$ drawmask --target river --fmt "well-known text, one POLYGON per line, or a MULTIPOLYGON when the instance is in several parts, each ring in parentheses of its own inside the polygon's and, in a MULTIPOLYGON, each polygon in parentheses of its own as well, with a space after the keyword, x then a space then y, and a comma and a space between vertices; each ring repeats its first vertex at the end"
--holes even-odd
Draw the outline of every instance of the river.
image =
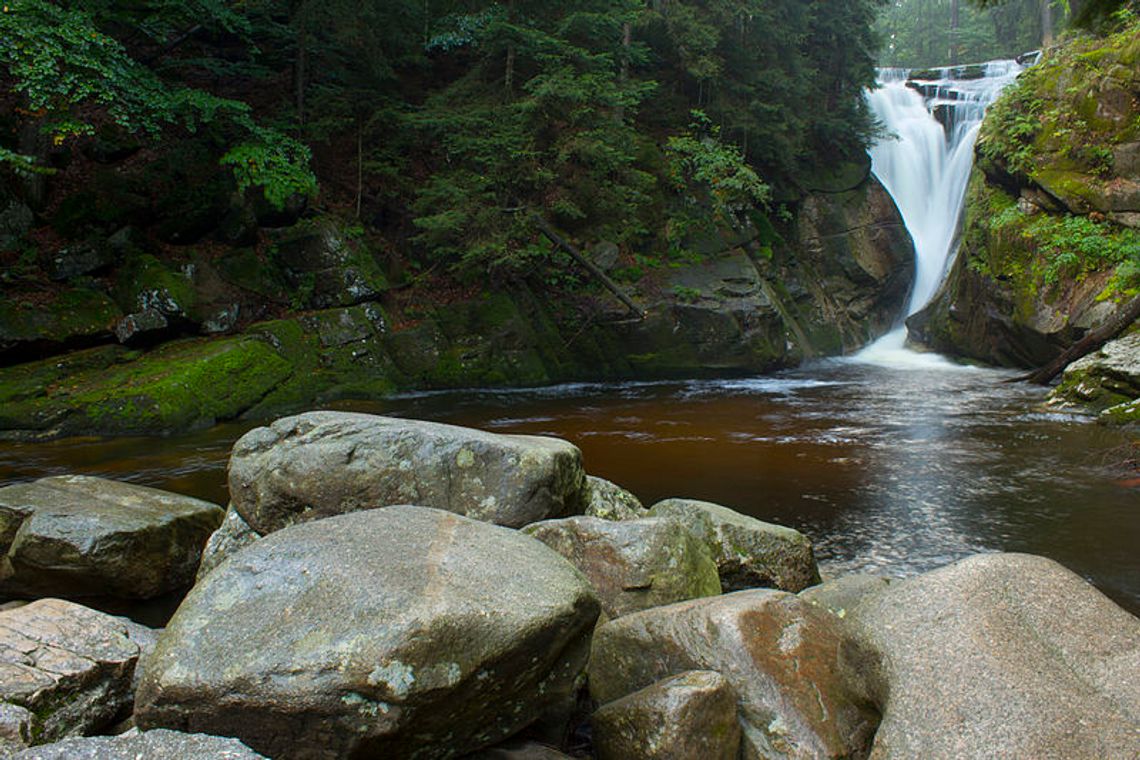
MULTIPOLYGON (((436 420, 504 432, 552 435, 569 439, 582 449, 588 471, 626 486, 647 503, 678 495, 718 502, 763 519, 795 527, 812 537, 825 575, 866 570, 901 575, 917 573, 978 551, 1022 551, 1049 556, 1087 578, 1130 611, 1140 614, 1140 497, 1124 480, 1131 438, 1127 433, 1042 409, 1042 389, 1002 383, 1007 373, 945 365, 881 366, 847 360, 832 360, 765 378, 691 382, 575 385, 522 391, 471 391, 404 396, 381 402, 335 404, 330 407, 436 420)), ((222 425, 203 432, 168 438, 69 439, 35 444, 5 443, 0 449, 0 484, 71 471, 120 478, 226 503, 225 466, 232 441, 255 423, 222 425)))

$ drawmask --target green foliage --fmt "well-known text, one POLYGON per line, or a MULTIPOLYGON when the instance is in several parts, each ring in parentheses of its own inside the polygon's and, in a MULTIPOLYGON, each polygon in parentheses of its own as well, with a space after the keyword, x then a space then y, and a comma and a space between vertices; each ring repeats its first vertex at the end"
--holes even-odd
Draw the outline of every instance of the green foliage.
POLYGON ((733 228, 744 226, 746 215, 753 207, 766 205, 772 191, 745 161, 742 151, 737 146, 725 143, 721 138, 720 128, 712 124, 703 112, 694 109, 689 132, 668 138, 666 151, 670 161, 670 177, 678 191, 691 193, 703 192, 710 201, 714 220, 733 228))
POLYGON ((695 288, 678 285, 674 285, 672 289, 674 296, 680 301, 686 303, 695 303, 701 299, 702 295, 701 291, 695 288))
MULTIPOLYGON (((12 90, 23 97, 25 110, 57 146, 74 136, 94 134, 98 114, 129 133, 141 133, 155 140, 168 128, 180 127, 193 133, 206 124, 221 124, 253 136, 264 149, 257 174, 246 173, 244 180, 263 185, 278 198, 277 190, 284 186, 315 188, 315 182, 307 166, 308 152, 288 143, 288 138, 254 124, 248 104, 161 79, 157 72, 134 59, 123 44, 104 29, 110 21, 126 21, 127 12, 114 3, 77 8, 44 0, 10 0, 0 13, 0 61, 12 79, 12 90)), ((138 28, 160 39, 180 20, 205 23, 214 18, 225 31, 246 30, 245 22, 222 3, 210 1, 185 3, 161 2, 130 7, 143 18, 134 19, 138 28)), ((32 171, 39 162, 6 149, 0 152, 0 161, 18 171, 32 171)))
POLYGON ((254 126, 250 133, 259 141, 242 143, 233 147, 220 159, 222 164, 231 167, 238 184, 239 192, 251 187, 261 187, 267 201, 278 209, 283 208, 289 199, 296 196, 309 196, 317 191, 316 177, 307 169, 311 154, 308 147, 301 143, 280 133, 254 126))

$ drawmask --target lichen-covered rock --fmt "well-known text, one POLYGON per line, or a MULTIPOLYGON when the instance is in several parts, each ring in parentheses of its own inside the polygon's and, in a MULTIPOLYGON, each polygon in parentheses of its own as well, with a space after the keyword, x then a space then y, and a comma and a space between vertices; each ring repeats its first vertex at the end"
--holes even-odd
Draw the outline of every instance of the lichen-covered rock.
POLYGON ((109 297, 95 290, 84 288, 70 288, 57 293, 45 304, 41 295, 26 296, 10 290, 0 295, 0 355, 17 348, 35 348, 50 352, 62 350, 68 346, 110 337, 113 325, 121 317, 121 311, 109 297))
POLYGON ((1140 398, 1140 330, 1108 343, 1099 350, 1069 365, 1064 372, 1060 385, 1051 392, 1049 400, 1050 405, 1083 408, 1096 413, 1104 413, 1103 418, 1109 422, 1115 421, 1116 409, 1125 409, 1140 398))
POLYGON ((321 309, 351 305, 375 299, 388 288, 387 281, 379 266, 360 240, 351 240, 333 221, 326 219, 295 225, 279 236, 276 257, 297 297, 308 307, 321 309))
POLYGON ((140 644, 131 638, 131 628, 121 620, 70 602, 56 599, 45 599, 0 613, 0 706, 0 745, 18 749, 21 740, 26 744, 44 743, 97 731, 108 726, 132 704, 132 678, 140 653, 140 644))
POLYGON ((307 522, 274 532, 238 553, 197 584, 171 620, 153 656, 146 658, 135 713, 140 728, 169 727, 239 738, 254 749, 279 760, 303 757, 449 757, 489 746, 519 731, 549 710, 561 709, 579 683, 599 605, 586 579, 565 560, 536 540, 515 532, 436 509, 396 506, 307 522))
POLYGON ((737 698, 728 681, 718 673, 711 671, 690 671, 666 679, 601 707, 591 716, 595 753, 600 760, 699 758, 703 760, 737 760, 742 731, 737 716, 737 698))
POLYGON ((548 745, 526 740, 513 739, 463 757, 463 760, 571 760, 571 756, 564 753, 548 745))
POLYGON ((870 758, 1001 757, 1113 758, 1135 757, 1140 741, 1140 622, 1075 575, 1051 560, 1027 555, 999 554, 976 556, 864 596, 848 609, 845 621, 862 644, 881 653, 881 664, 866 673, 883 716, 870 758))
POLYGON ((587 476, 590 490, 589 500, 584 515, 607 520, 616 521, 645 518, 648 511, 634 494, 610 481, 594 476, 587 476))
POLYGON ((536 538, 566 558, 587 577, 598 593, 604 614, 611 619, 633 612, 689 599, 718 595, 721 591, 716 565, 706 544, 695 537, 681 523, 668 519, 648 519, 614 522, 592 517, 575 517, 565 519, 544 521, 527 526, 523 532, 536 538))
POLYGON ((261 536, 248 525, 231 505, 227 510, 223 521, 216 531, 212 533, 204 546, 196 577, 199 582, 224 560, 237 551, 257 541, 261 536))
POLYGON ((442 424, 353 413, 314 412, 275 421, 272 425, 250 431, 235 444, 230 461, 229 486, 234 508, 256 532, 263 535, 295 522, 395 504, 414 503, 441 509, 516 528, 538 521, 582 512, 588 492, 579 449, 566 441, 543 437, 502 435, 442 424))
POLYGON ((703 541, 707 542, 717 563, 724 591, 735 591, 759 587, 771 587, 795 593, 821 581, 810 540, 796 530, 764 522, 713 503, 687 499, 668 499, 651 506, 649 514, 655 517, 667 517, 678 520, 703 541))
POLYGON ((72 738, 26 750, 15 755, 11 760, 266 760, 263 755, 255 753, 236 739, 198 734, 190 734, 164 729, 157 729, 146 732, 132 731, 116 736, 72 738))
POLYGON ((680 603, 628 615, 601 626, 595 634, 589 666, 590 694, 604 705, 688 670, 715 670, 726 679, 737 696, 744 757, 785 758, 838 758, 863 756, 869 745, 879 718, 857 677, 867 669, 867 653, 849 643, 836 617, 788 593, 772 590, 754 590, 680 603))
POLYGON ((58 476, 0 488, 0 594, 73 597, 106 596, 136 599, 152 598, 192 584, 204 543, 225 516, 220 507, 198 499, 131 484, 87 476, 58 476))

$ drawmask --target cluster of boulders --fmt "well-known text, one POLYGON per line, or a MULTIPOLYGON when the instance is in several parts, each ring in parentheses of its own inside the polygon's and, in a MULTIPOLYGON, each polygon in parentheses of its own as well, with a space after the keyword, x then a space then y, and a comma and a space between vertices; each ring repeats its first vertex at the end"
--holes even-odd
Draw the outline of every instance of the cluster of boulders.
POLYGON ((0 593, 38 600, 0 608, 0 754, 22 758, 553 758, 591 755, 601 758, 1130 757, 1140 745, 1140 622, 1053 561, 1024 555, 982 555, 904 582, 855 575, 821 584, 810 542, 800 534, 706 502, 670 498, 647 509, 627 490, 585 474, 578 449, 562 440, 492 434, 443 425, 356 414, 320 412, 284 419, 246 434, 232 449, 229 511, 138 487, 86 478, 57 478, 0 489, 0 593), (77 603, 117 594, 141 597, 194 583, 165 629, 157 632, 77 603))

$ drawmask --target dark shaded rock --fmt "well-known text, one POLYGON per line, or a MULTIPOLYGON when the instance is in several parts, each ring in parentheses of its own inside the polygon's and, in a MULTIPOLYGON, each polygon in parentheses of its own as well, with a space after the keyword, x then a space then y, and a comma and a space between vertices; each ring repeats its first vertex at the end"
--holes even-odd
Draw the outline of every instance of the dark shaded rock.
POLYGON ((388 288, 387 280, 379 266, 361 240, 352 240, 334 221, 325 219, 304 223, 290 229, 277 240, 277 259, 297 298, 308 307, 321 309, 358 304, 375 299, 388 288))
POLYGON ((810 540, 796 530, 764 522, 714 503, 685 499, 668 499, 653 505, 649 511, 650 516, 671 518, 679 521, 701 540, 707 543, 717 564, 722 586, 726 592, 759 587, 770 587, 792 592, 797 592, 821 581, 810 540))
POLYGON ((114 328, 115 336, 120 343, 131 343, 141 338, 168 331, 169 323, 164 315, 156 309, 145 309, 145 310, 127 315, 117 322, 114 328))
POLYGON ((59 476, 0 488, 0 592, 34 596, 151 598, 189 585, 193 580, 204 542, 224 517, 220 507, 197 499, 135 485, 85 476, 59 476))
POLYGON ((61 248, 43 261, 42 266, 49 278, 55 281, 65 281, 106 270, 118 263, 121 258, 121 253, 106 242, 97 242, 90 241, 61 248))
POLYGON ((611 272, 616 268, 620 261, 620 249, 617 244, 607 241, 603 241, 594 246, 590 251, 590 256, 594 263, 601 269, 606 272, 611 272))
POLYGON ((45 304, 40 298, 22 298, 20 294, 10 291, 0 294, 0 352, 30 350, 35 347, 45 347, 50 350, 59 351, 69 347, 112 337, 112 328, 122 313, 115 303, 103 293, 87 288, 72 288, 61 291, 45 304))
POLYGON ((0 612, 0 704, 4 704, 1 746, 6 742, 11 749, 26 737, 32 743, 44 743, 97 731, 110 725, 120 713, 129 708, 132 700, 132 678, 140 651, 139 645, 130 638, 128 627, 118 619, 73 603, 55 599, 45 599, 14 609, 0 612))
POLYGON ((711 671, 690 671, 664 680, 601 707, 591 718, 596 755, 601 760, 626 760, 630 758, 699 758, 703 760, 737 760, 741 740, 741 729, 737 716, 737 698, 728 681, 718 673, 711 671))
POLYGON ((681 524, 669 519, 648 519, 614 522, 592 517, 573 517, 565 519, 544 521, 527 526, 522 532, 538 539, 567 559, 587 577, 597 592, 601 602, 603 614, 612 619, 633 612, 689 599, 721 594, 721 586, 711 553, 703 541, 695 537, 681 524))
POLYGON ((587 516, 616 521, 642 518, 648 516, 648 511, 636 496, 625 489, 607 480, 593 476, 587 476, 590 490, 589 502, 584 512, 587 516))
POLYGON ((8 250, 15 246, 30 230, 34 222, 34 213, 28 206, 18 201, 9 201, 0 212, 0 250, 8 250))
POLYGON ((236 739, 185 733, 163 729, 156 729, 148 732, 132 731, 116 736, 73 738, 27 750, 16 755, 12 760, 266 760, 263 755, 255 753, 236 739))
POLYGON ((298 524, 269 535, 225 562, 195 587, 169 623, 153 656, 146 659, 135 714, 141 728, 165 726, 238 737, 260 752, 279 759, 301 757, 451 757, 499 742, 570 699, 579 682, 599 606, 588 583, 570 564, 538 542, 519 533, 438 510, 397 506, 298 524))
POLYGON ((1140 623, 1081 579, 1050 560, 1023 554, 978 555, 869 595, 849 610, 846 620, 862 643, 882 653, 881 666, 870 670, 884 718, 875 739, 871 758, 1015 756, 1081 758, 1128 757, 1136 753, 1140 716, 1140 623))
POLYGON ((868 668, 868 654, 849 644, 833 615, 787 593, 771 590, 756 590, 685 602, 628 615, 601 626, 595 634, 589 668, 590 694, 604 705, 689 670, 712 670, 724 676, 737 696, 744 757, 787 758, 816 757, 827 758, 860 757, 867 751, 879 717, 863 690, 860 674, 868 668))
POLYGON ((535 742, 515 739, 471 754, 463 756, 463 760, 570 760, 571 756, 567 755, 548 745, 535 742))
POLYGON ((253 529, 263 535, 295 522, 401 503, 418 503, 517 528, 544 519, 582 513, 588 493, 579 449, 562 440, 530 436, 508 436, 435 423, 350 413, 316 412, 283 419, 245 434, 234 446, 229 469, 229 486, 234 508, 253 529))

